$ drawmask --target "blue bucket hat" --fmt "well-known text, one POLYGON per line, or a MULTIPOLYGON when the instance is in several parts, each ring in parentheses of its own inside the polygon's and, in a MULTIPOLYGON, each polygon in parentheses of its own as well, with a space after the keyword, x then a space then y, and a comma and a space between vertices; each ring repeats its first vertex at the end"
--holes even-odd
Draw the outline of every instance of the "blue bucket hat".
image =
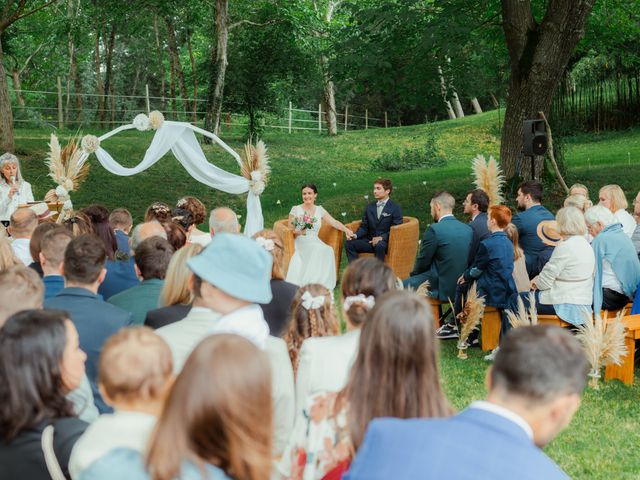
POLYGON ((253 240, 242 235, 225 233, 220 233, 214 236, 212 240, 202 252, 188 260, 187 265, 191 271, 207 282, 231 296, 243 300, 256 303, 269 303, 272 298, 270 283, 273 257, 253 240))

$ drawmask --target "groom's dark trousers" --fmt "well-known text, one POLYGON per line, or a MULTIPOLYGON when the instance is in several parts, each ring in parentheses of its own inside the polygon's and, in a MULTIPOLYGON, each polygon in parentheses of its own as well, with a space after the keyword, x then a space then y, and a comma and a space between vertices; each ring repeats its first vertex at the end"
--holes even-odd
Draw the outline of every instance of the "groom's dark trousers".
POLYGON ((399 225, 403 223, 403 219, 401 207, 396 203, 389 199, 386 203, 378 219, 376 202, 372 202, 366 207, 361 224, 356 233, 357 239, 346 241, 345 248, 349 262, 356 260, 359 253, 374 253, 377 259, 384 261, 389 239, 390 228, 395 225, 399 225), (374 247, 370 241, 375 237, 383 237, 374 247))

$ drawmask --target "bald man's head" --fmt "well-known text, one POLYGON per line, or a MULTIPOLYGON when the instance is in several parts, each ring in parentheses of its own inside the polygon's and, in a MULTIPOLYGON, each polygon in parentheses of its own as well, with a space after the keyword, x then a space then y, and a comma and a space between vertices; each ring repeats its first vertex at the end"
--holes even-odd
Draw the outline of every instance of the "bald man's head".
POLYGON ((38 225, 37 216, 33 210, 28 208, 22 208, 15 211, 10 218, 10 222, 9 233, 15 238, 30 238, 38 225))
POLYGON ((209 222, 210 232, 212 236, 218 233, 240 233, 240 227, 237 216, 234 211, 226 207, 219 207, 211 211, 209 222))
POLYGON ((166 232, 160 222, 154 220, 152 221, 139 224, 134 228, 131 238, 131 249, 134 253, 142 241, 153 236, 157 236, 166 240, 167 236, 166 232))

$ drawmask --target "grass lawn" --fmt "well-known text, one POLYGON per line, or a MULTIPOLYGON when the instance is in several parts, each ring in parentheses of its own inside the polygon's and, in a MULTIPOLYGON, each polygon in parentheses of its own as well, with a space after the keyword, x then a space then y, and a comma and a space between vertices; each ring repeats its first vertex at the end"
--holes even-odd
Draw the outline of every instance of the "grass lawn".
MULTIPOLYGON (((395 186, 393 197, 402 205, 405 215, 419 217, 423 229, 428 221, 428 200, 436 191, 446 189, 455 195, 459 204, 471 185, 470 159, 478 153, 497 155, 499 151, 498 112, 490 112, 458 120, 417 126, 349 132, 334 138, 307 133, 288 134, 268 131, 263 137, 269 148, 273 175, 261 199, 266 225, 286 216, 292 205, 300 202, 299 190, 302 183, 313 182, 319 187, 319 202, 338 219, 350 221, 359 217, 366 202, 364 195, 371 195, 372 180, 382 175, 392 178, 395 186), (389 173, 371 170, 369 162, 381 154, 403 148, 421 146, 427 134, 437 135, 438 144, 448 159, 446 167, 389 173)), ((640 441, 640 384, 637 379, 633 386, 627 388, 618 382, 603 384, 599 391, 587 390, 582 405, 571 425, 545 451, 574 478, 594 479, 640 478, 640 457, 637 452, 640 441)), ((110 209, 125 206, 131 210, 136 220, 140 220, 146 207, 153 201, 160 200, 173 205, 179 196, 189 194, 199 197, 209 208, 226 204, 245 215, 245 197, 216 192, 198 183, 187 174, 172 156, 168 156, 146 171, 133 177, 118 177, 106 172, 92 156, 92 170, 81 190, 72 194, 72 199, 77 208, 100 202, 110 209)), ((640 129, 622 132, 576 136, 566 140, 567 183, 580 182, 589 186, 592 199, 596 201, 598 187, 608 183, 620 183, 631 201, 640 187, 640 129)), ((470 359, 463 361, 456 359, 455 341, 441 342, 441 369, 446 391, 453 405, 459 409, 485 394, 483 383, 487 366, 479 350, 470 350, 470 359)), ((40 199, 53 186, 44 163, 49 133, 45 129, 17 130, 16 144, 25 176, 33 185, 34 195, 40 199)), ((153 133, 125 132, 109 139, 103 146, 123 165, 132 166, 140 161, 152 138, 153 133)), ((239 172, 235 161, 218 147, 206 146, 205 151, 210 161, 231 172, 239 172)), ((546 203, 555 208, 562 204, 562 192, 555 188, 546 203)), ((222 138, 239 152, 243 143, 238 136, 226 137, 223 132, 222 138)), ((60 132, 62 143, 75 132, 60 132)), ((88 129, 82 133, 100 134, 88 129)))

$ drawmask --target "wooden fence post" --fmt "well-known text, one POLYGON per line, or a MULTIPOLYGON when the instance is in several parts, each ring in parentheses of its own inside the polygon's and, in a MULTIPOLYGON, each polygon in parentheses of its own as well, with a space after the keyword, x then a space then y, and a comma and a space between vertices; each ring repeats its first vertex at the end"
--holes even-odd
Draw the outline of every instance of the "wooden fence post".
POLYGON ((64 124, 63 118, 63 107, 62 92, 61 79, 58 75, 57 80, 58 105, 58 129, 62 129, 64 124))
POLYGON ((288 126, 288 133, 291 134, 292 132, 292 103, 290 100, 289 105, 288 126))
POLYGON ((150 112, 150 104, 149 87, 147 83, 145 86, 146 108, 147 112, 148 115, 150 112))
POLYGON ((321 118, 322 114, 322 105, 323 104, 319 103, 318 114, 318 132, 321 133, 322 133, 322 122, 321 118))
POLYGON ((365 109, 365 130, 368 129, 368 109, 365 109))
POLYGON ((345 105, 344 123, 344 131, 347 131, 348 121, 348 104, 345 105))
POLYGON ((384 115, 385 128, 388 128, 388 115, 386 111, 385 110, 384 115))

